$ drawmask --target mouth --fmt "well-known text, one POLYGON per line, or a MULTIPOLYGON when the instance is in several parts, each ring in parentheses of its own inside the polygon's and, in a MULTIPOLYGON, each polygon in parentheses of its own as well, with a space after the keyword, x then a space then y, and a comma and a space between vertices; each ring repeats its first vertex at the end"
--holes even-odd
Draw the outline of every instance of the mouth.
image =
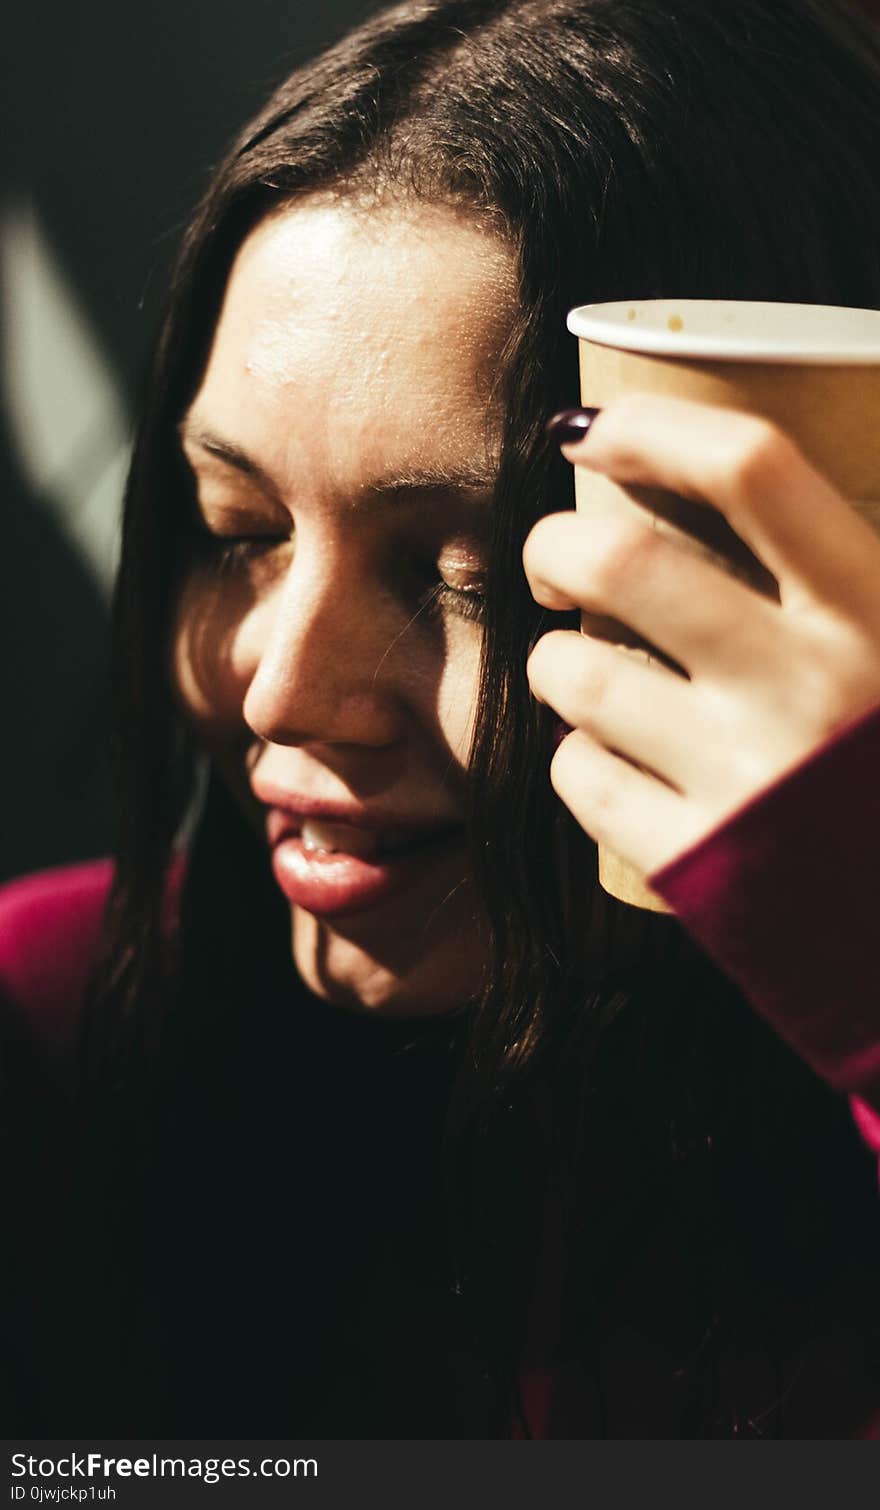
POLYGON ((420 830, 393 829, 382 832, 346 824, 314 819, 304 819, 298 836, 305 852, 316 856, 350 855, 367 860, 378 860, 405 853, 435 841, 447 834, 459 825, 448 825, 420 830))
POLYGON ((379 831, 326 820, 304 819, 275 808, 268 814, 267 829, 275 878, 289 901, 318 916, 348 915, 378 904, 417 882, 419 874, 449 856, 461 852, 465 842, 465 825, 458 823, 419 829, 379 831))

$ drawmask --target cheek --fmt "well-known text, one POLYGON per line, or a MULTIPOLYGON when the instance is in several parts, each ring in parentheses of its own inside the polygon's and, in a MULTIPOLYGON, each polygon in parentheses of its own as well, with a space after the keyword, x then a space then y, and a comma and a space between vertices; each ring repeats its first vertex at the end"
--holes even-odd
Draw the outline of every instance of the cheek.
POLYGON ((189 720, 209 743, 242 730, 242 702, 248 685, 240 649, 243 629, 253 606, 233 583, 220 584, 194 571, 179 593, 171 644, 171 677, 177 698, 189 720))
POLYGON ((466 628, 459 632, 450 632, 444 666, 438 689, 437 701, 438 717, 444 739, 460 765, 464 767, 467 763, 475 720, 481 655, 480 636, 466 628))

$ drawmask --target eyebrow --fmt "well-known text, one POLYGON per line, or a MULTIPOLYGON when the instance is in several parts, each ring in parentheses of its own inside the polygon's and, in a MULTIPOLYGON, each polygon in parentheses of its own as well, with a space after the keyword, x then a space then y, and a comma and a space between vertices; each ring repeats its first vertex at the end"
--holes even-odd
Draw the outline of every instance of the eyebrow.
MULTIPOLYGON (((358 508, 378 512, 404 497, 434 492, 457 493, 466 498, 491 494, 495 485, 495 476, 490 470, 473 467, 445 467, 419 464, 411 468, 383 475, 362 486, 358 508)), ((244 449, 200 424, 184 419, 177 429, 182 441, 197 446, 207 454, 218 459, 259 485, 270 496, 281 504, 281 494, 276 481, 266 469, 244 449)))

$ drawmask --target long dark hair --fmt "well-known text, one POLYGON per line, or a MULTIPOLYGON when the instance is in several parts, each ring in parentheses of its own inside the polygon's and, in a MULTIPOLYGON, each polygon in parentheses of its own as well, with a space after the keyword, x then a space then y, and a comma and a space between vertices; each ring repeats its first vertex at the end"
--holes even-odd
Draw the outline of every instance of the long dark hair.
MULTIPOLYGON (((705 1145, 706 1123, 726 1115, 716 1094, 694 1113, 692 1088, 712 1062, 744 1074, 757 1062, 778 1067, 774 1084, 796 1084, 791 1105, 809 1102, 804 1076, 729 1004, 730 992, 663 920, 632 918, 596 894, 593 847, 548 786, 554 720, 530 698, 523 670, 529 649, 550 621, 531 599, 521 568, 522 542, 536 518, 570 500, 570 476, 542 432, 546 415, 577 397, 574 343, 565 330, 565 311, 586 300, 682 295, 874 305, 880 303, 880 159, 877 124, 880 48, 874 28, 842 0, 428 0, 382 12, 283 84, 221 163, 186 235, 172 282, 131 469, 116 604, 116 768, 120 819, 117 863, 86 1042, 87 1079, 105 1116, 123 1116, 133 1145, 150 1162, 150 1104, 169 1033, 187 1039, 186 1016, 207 1000, 208 958, 193 958, 201 920, 211 915, 220 933, 228 897, 213 866, 191 867, 180 931, 167 927, 168 877, 182 820, 192 798, 196 757, 170 695, 166 666, 169 623, 185 555, 187 485, 174 428, 197 385, 233 255, 250 228, 272 208, 330 184, 353 196, 457 203, 495 225, 517 255, 521 302, 503 373, 506 420, 495 499, 479 702, 470 767, 472 853, 491 925, 492 955, 483 1000, 470 1016, 449 1112, 455 1282, 472 1298, 483 1347, 503 1367, 518 1356, 524 1275, 502 1280, 504 1236, 527 1250, 534 1202, 520 1191, 518 1167, 530 1169, 539 1201, 551 1167, 569 1213, 580 1210, 583 1130, 613 1083, 635 1085, 665 1149, 705 1145), (632 1023, 654 1018, 665 1050, 652 1055, 632 1023)), ((242 988, 283 940, 283 920, 269 899, 250 918, 242 988)), ((242 869, 260 867, 219 797, 202 818, 203 841, 214 855, 242 851, 242 869)), ((600 1296, 611 1265, 651 1214, 634 1199, 639 1215, 593 1244, 591 1295, 600 1296)), ((709 1187, 688 1175, 687 1221, 697 1229, 709 1187)), ((596 1304, 576 1306, 580 1338, 596 1329, 596 1304)))

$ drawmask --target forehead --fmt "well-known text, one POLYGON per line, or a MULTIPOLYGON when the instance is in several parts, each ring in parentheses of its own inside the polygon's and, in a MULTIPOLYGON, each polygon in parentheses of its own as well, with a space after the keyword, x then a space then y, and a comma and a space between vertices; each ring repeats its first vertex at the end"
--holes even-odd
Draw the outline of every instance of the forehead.
POLYGON ((252 452, 275 471, 292 470, 324 488, 368 485, 371 470, 386 470, 390 461, 404 469, 440 454, 450 469, 479 462, 476 452, 492 448, 495 416, 491 412, 503 345, 509 331, 516 300, 513 256, 503 241, 462 212, 442 207, 360 209, 340 200, 308 199, 265 219, 246 239, 233 266, 202 384, 190 416, 252 452))

